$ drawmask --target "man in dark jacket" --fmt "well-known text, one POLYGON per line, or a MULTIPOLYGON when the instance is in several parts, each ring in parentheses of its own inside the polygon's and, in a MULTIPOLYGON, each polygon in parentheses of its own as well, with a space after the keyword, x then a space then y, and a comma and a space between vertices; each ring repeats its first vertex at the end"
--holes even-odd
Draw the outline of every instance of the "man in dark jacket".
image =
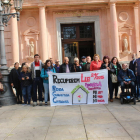
POLYGON ((140 103, 140 57, 136 59, 135 72, 135 74, 137 78, 137 98, 140 103))
POLYGON ((131 88, 131 93, 134 94, 135 90, 135 85, 134 81, 136 80, 135 76, 132 70, 128 69, 128 68, 127 64, 122 64, 122 68, 119 72, 118 77, 118 81, 120 82, 121 86, 122 94, 124 94, 124 89, 128 84, 131 88))
POLYGON ((64 62, 60 67, 60 68, 59 72, 62 73, 70 73, 71 72, 71 68, 72 66, 69 62, 69 58, 67 57, 64 58, 64 62))
POLYGON ((87 62, 84 66, 83 64, 82 70, 85 71, 90 71, 91 58, 92 57, 88 56, 86 58, 86 62, 87 62))
POLYGON ((21 69, 19 66, 19 64, 17 61, 14 65, 14 68, 11 70, 10 75, 10 82, 12 87, 15 88, 16 92, 17 100, 18 105, 20 103, 21 105, 22 101, 22 95, 21 86, 19 78, 21 69))
POLYGON ((138 80, 137 76, 136 75, 135 69, 136 69, 136 64, 138 64, 136 63, 136 54, 135 53, 132 54, 132 60, 130 61, 130 64, 129 64, 129 69, 131 69, 134 73, 136 77, 136 80, 135 80, 135 86, 137 87, 135 88, 136 98, 138 98, 138 95, 139 95, 139 90, 138 89, 140 89, 138 88, 138 83, 137 80, 138 80), (136 90, 137 89, 137 90, 136 90))
POLYGON ((133 71, 135 75, 135 72, 136 62, 136 58, 135 54, 132 54, 132 60, 131 60, 129 65, 129 69, 133 71))

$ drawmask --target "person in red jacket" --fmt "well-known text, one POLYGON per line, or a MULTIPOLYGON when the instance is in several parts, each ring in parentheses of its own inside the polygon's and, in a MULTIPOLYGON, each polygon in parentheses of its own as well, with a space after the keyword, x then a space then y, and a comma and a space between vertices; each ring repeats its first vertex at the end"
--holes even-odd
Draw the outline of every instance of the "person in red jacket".
POLYGON ((93 60, 90 65, 90 71, 99 70, 100 70, 102 64, 102 60, 101 62, 100 58, 98 54, 95 54, 93 58, 93 60))

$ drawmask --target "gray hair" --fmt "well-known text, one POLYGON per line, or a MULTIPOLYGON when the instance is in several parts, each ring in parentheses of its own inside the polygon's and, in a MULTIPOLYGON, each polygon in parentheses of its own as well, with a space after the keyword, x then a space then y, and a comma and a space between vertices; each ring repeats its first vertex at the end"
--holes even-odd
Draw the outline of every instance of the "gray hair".
POLYGON ((79 63, 79 59, 76 57, 75 56, 74 61, 78 61, 79 63))

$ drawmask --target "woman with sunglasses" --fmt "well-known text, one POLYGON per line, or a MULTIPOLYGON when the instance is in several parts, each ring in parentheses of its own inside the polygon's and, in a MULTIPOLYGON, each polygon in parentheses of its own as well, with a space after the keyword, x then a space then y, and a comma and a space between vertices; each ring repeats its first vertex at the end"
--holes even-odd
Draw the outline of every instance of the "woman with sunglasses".
POLYGON ((79 66, 79 60, 76 56, 76 58, 74 58, 74 63, 72 67, 72 72, 82 72, 82 68, 80 64, 79 66))

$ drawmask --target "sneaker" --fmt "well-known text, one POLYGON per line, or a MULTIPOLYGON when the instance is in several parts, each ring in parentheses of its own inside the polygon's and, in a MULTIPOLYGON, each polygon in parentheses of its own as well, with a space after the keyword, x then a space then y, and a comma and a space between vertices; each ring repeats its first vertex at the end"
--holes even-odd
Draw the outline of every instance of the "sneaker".
POLYGON ((45 102, 45 105, 47 105, 47 102, 45 102))
POLYGON ((39 106, 42 106, 42 101, 40 101, 39 104, 39 106))
POLYGON ((37 106, 37 102, 33 102, 33 105, 34 107, 37 106))
POLYGON ((22 104, 22 106, 27 106, 27 104, 22 104))

